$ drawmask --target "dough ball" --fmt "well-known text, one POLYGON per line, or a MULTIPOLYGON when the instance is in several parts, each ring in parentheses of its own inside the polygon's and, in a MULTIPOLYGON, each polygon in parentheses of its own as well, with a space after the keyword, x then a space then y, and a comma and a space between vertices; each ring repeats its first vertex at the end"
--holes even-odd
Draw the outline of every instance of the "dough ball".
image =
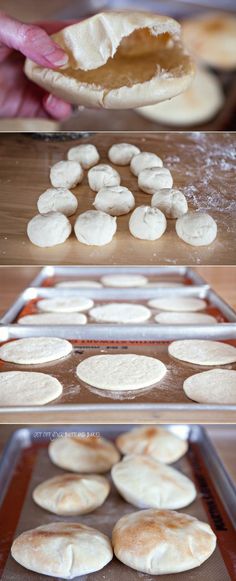
POLYGON ((103 211, 113 216, 118 216, 126 214, 130 212, 135 206, 135 199, 132 193, 128 188, 121 186, 114 186, 112 187, 107 187, 101 188, 97 194, 94 201, 93 206, 98 210, 103 211))
POLYGON ((152 207, 156 207, 162 211, 167 218, 171 219, 175 219, 180 217, 188 212, 188 206, 187 201, 183 193, 176 189, 165 189, 158 191, 152 196, 151 205, 152 207))
POLYGON ((140 323, 144 322, 151 317, 151 311, 146 307, 142 305, 129 303, 124 303, 118 302, 114 303, 110 303, 95 307, 90 310, 89 314, 91 318, 97 322, 103 323, 126 323, 124 324, 140 323))
POLYGON ((86 315, 79 313, 74 312, 70 313, 52 312, 45 313, 40 313, 29 315, 24 316, 19 318, 17 322, 18 324, 29 325, 79 325, 87 323, 87 319, 86 315))
POLYGON ((49 479, 43 482, 36 487, 33 492, 33 499, 37 505, 52 513, 59 515, 66 516, 80 515, 90 513, 103 504, 109 494, 110 488, 109 482, 105 477, 98 475, 84 475, 65 473, 49 479))
POLYGON ((45 299, 42 299, 37 302, 37 306, 40 311, 52 313, 74 313, 90 309, 94 304, 93 300, 86 297, 79 297, 81 296, 76 297, 70 296, 71 297, 45 299))
POLYGON ((58 288, 102 288, 102 284, 96 281, 83 279, 84 280, 74 280, 64 281, 56 284, 55 286, 58 288))
POLYGON ((188 448, 188 444, 186 440, 183 440, 165 428, 153 426, 142 426, 123 433, 116 438, 116 445, 122 454, 136 454, 147 455, 163 463, 168 464, 175 462, 187 452, 188 448))
POLYGON ((21 565, 25 568, 40 574, 51 576, 55 579, 72 579, 79 576, 95 572, 103 568, 113 557, 113 552, 109 538, 97 530, 80 523, 64 522, 57 522, 40 526, 32 530, 28 530, 17 537, 13 543, 11 550, 12 557, 21 565))
POLYGON ((177 470, 158 461, 146 455, 128 455, 123 458, 122 461, 113 466, 111 473, 113 482, 121 495, 127 502, 139 508, 152 508, 179 509, 188 506, 196 497, 196 490, 194 485, 190 479, 177 470))
POLYGON ((29 338, 17 339, 3 344, 0 348, 0 358, 1 360, 13 363, 26 365, 46 363, 52 361, 65 357, 71 353, 73 349, 72 344, 68 341, 64 339, 52 337, 31 337, 29 338))
POLYGON ((61 383, 56 378, 44 373, 16 371, 0 372, 0 406, 25 406, 44 405, 52 401, 61 395, 63 389, 61 383))
POLYGON ((192 325, 217 324, 217 320, 212 316, 207 314, 191 312, 163 312, 158 314, 154 317, 156 322, 160 324, 169 325, 192 325))
POLYGON ((201 565, 214 552, 216 545, 216 537, 209 525, 187 514, 167 510, 149 509, 125 515, 115 525, 112 535, 112 543, 116 557, 124 564, 138 571, 152 575, 159 575, 177 573, 190 570, 201 565))
POLYGON ((189 213, 179 218, 176 222, 176 230, 178 237, 188 244, 195 246, 206 246, 212 243, 215 239, 217 235, 217 225, 215 221, 209 214, 205 213, 189 213))
POLYGON ((104 212, 96 210, 89 210, 81 214, 80 214, 76 220, 74 227, 75 234, 79 242, 87 245, 102 246, 110 243, 117 229, 116 218, 111 216, 104 212))
POLYGON ((148 168, 159 167, 159 168, 163 166, 163 163, 160 157, 159 158, 156 154, 149 152, 142 152, 132 157, 132 159, 130 165, 131 172, 136 176, 138 176, 144 169, 148 168))
POLYGON ((27 224, 27 234, 31 242, 37 246, 42 247, 52 247, 65 242, 70 235, 72 228, 70 223, 68 219, 64 214, 57 212, 50 212, 44 215, 38 214, 33 217, 27 224))
POLYGON ((220 369, 214 369, 212 370, 203 372, 190 376, 184 381, 183 388, 185 393, 190 399, 200 403, 212 404, 231 405, 236 404, 236 370, 220 369))
POLYGON ((38 200, 37 205, 40 214, 46 214, 50 212, 59 212, 67 216, 73 215, 77 211, 78 203, 77 199, 72 192, 65 188, 48 188, 45 192, 41 194, 38 200))
POLYGON ((142 240, 156 240, 162 236, 166 229, 167 225, 166 219, 163 213, 159 209, 148 206, 143 205, 136 208, 135 209, 132 214, 129 221, 129 229, 131 234, 135 237, 142 240))
POLYGON ((141 171, 138 177, 138 185, 140 189, 146 193, 151 194, 151 195, 155 194, 156 190, 167 189, 172 188, 173 183, 173 179, 171 173, 167 168, 161 167, 154 167, 146 169, 141 171))
POLYGON ((132 144, 126 143, 116 143, 111 146, 108 151, 108 157, 111 162, 118 165, 124 166, 129 165, 131 161, 134 156, 140 153, 140 149, 136 146, 132 144))
POLYGON ((218 341, 206 340, 179 340, 171 343, 168 348, 169 355, 170 355, 179 360, 199 365, 224 365, 236 362, 236 348, 229 344, 218 341))
POLYGON ((115 169, 110 166, 106 164, 100 164, 91 168, 88 172, 88 180, 89 186, 93 191, 98 192, 101 188, 106 187, 110 187, 120 185, 121 179, 119 173, 115 169))
POLYGON ((83 177, 83 171, 81 166, 78 162, 74 161, 60 161, 51 167, 50 174, 50 178, 52 185, 56 188, 72 188, 76 186, 82 181, 83 177))
POLYGON ((175 311, 192 312, 201 310, 205 309, 207 305, 205 301, 201 299, 193 297, 177 297, 172 296, 172 297, 152 299, 148 302, 148 305, 153 308, 168 311, 175 311))
POLYGON ((88 169, 95 165, 99 162, 100 158, 97 148, 92 144, 80 144, 69 149, 67 156, 69 161, 74 161, 79 162, 83 169, 88 169))
POLYGON ((91 356, 85 359, 77 366, 76 373, 79 379, 91 386, 106 390, 116 390, 120 391, 127 390, 135 390, 151 386, 162 379, 166 373, 166 366, 159 360, 152 357, 133 354, 110 354, 106 355, 91 356))
POLYGON ((138 287, 143 286, 147 284, 148 280, 145 276, 136 274, 113 274, 109 275, 106 275, 101 278, 101 280, 104 286, 113 287, 138 287))
POLYGON ((51 442, 48 449, 50 460, 57 466, 63 469, 73 471, 71 472, 92 473, 103 473, 109 471, 114 464, 120 460, 120 454, 113 444, 113 443, 101 437, 87 436, 83 437, 67 437, 59 438, 51 442))

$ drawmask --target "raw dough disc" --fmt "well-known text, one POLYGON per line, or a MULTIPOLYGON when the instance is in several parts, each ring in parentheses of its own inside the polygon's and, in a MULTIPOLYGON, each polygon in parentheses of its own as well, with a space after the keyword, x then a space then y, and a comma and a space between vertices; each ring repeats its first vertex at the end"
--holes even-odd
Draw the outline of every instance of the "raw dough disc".
POLYGON ((89 312, 90 317, 97 322, 120 323, 124 324, 141 323, 147 320, 151 317, 151 311, 146 307, 142 305, 135 304, 129 303, 118 303, 110 303, 93 308, 89 312))
POLYGON ((0 406, 18 406, 45 405, 61 395, 63 389, 61 383, 56 378, 44 373, 21 371, 9 371, 0 373, 0 406))
POLYGON ((75 297, 71 296, 71 297, 60 298, 42 299, 37 302, 37 306, 40 311, 55 313, 73 313, 87 310, 93 307, 94 301, 86 297, 75 297))
POLYGON ((138 287, 146 285, 148 280, 145 276, 136 274, 113 274, 109 275, 106 275, 101 278, 101 282, 102 282, 104 286, 113 287, 138 287))
POLYGON ((102 288, 102 284, 96 281, 83 279, 85 280, 76 280, 64 281, 56 284, 55 286, 58 288, 102 288))
POLYGON ((188 448, 188 442, 178 437, 178 436, 166 429, 158 426, 159 427, 153 426, 144 426, 136 428, 128 432, 124 432, 116 438, 116 445, 123 455, 130 454, 144 454, 150 456, 159 461, 167 464, 175 462, 187 452, 188 448))
POLYGON ((120 455, 113 443, 101 437, 85 435, 87 437, 66 437, 58 438, 51 442, 48 449, 49 457, 54 464, 59 467, 73 472, 88 473, 103 473, 108 471, 120 459, 120 455))
POLYGON ((213 316, 206 314, 202 313, 184 312, 163 312, 158 314, 154 317, 156 322, 160 324, 173 325, 186 325, 217 324, 218 322, 213 316))
MULTIPOLYGON (((21 565, 25 568, 40 574, 51 576, 55 579, 70 579, 95 572, 103 568, 113 558, 113 552, 109 538, 99 531, 80 523, 66 522, 55 522, 38 527, 32 530, 25 531, 14 540, 11 550, 12 557, 21 565)), ((24 572, 21 577, 24 578, 24 572)))
POLYGON ((170 297, 153 299, 148 302, 148 305, 152 308, 158 309, 166 311, 193 312, 205 309, 207 305, 205 301, 201 299, 193 297, 174 297, 170 297))
POLYGON ((68 341, 64 339, 52 337, 31 337, 29 338, 17 339, 6 343, 0 347, 0 359, 9 362, 26 365, 46 363, 52 361, 65 357, 71 353, 73 349, 72 344, 68 341))
POLYGON ((191 399, 199 403, 231 405, 236 404, 236 370, 220 369, 214 369, 190 376, 184 381, 183 388, 186 395, 191 399))
POLYGON ((216 548, 216 537, 209 525, 187 514, 168 510, 148 509, 125 515, 116 523, 112 533, 112 543, 116 557, 124 564, 138 571, 152 575, 179 573, 193 569, 207 560, 216 548))
POLYGON ((73 193, 69 190, 65 188, 49 188, 39 196, 37 204, 38 209, 39 213, 44 214, 51 212, 59 212, 67 216, 71 216, 76 212, 78 205, 77 199, 73 193))
POLYGON ((198 365, 203 365, 207 366, 216 365, 224 365, 236 362, 236 348, 229 344, 218 341, 204 340, 179 340, 171 343, 168 348, 169 354, 175 358, 180 360, 198 365))
POLYGON ((87 318, 85 314, 75 312, 71 313, 66 313, 48 312, 46 313, 41 313, 23 316, 18 319, 17 323, 25 325, 72 325, 70 324, 77 325, 86 324, 87 318))
POLYGON ((136 146, 132 144, 126 143, 116 143, 111 146, 108 151, 108 157, 110 161, 114 164, 120 165, 122 166, 129 165, 134 155, 136 155, 140 153, 140 149, 136 146))
POLYGON ((92 144, 80 144, 80 145, 70 148, 67 154, 68 161, 70 160, 79 162, 83 169, 88 169, 98 163, 100 158, 97 148, 92 144))
POLYGON ((114 484, 125 501, 139 508, 149 508, 180 509, 189 505, 196 497, 196 490, 194 485, 190 479, 176 469, 145 455, 128 455, 123 458, 122 461, 113 466, 111 473, 114 484))
POLYGON ((106 390, 116 390, 120 391, 127 390, 135 390, 151 386, 162 379, 166 372, 166 367, 161 361, 155 358, 151 357, 133 354, 119 354, 115 355, 111 354, 109 355, 101 355, 89 357, 84 360, 77 366, 76 373, 79 379, 91 386, 106 390))

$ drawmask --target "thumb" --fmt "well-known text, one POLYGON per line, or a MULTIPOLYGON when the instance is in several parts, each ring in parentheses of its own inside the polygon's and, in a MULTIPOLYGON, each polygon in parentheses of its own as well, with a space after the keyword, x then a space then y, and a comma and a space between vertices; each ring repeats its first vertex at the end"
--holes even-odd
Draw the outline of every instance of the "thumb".
POLYGON ((0 12, 0 43, 8 47, 19 51, 24 55, 40 65, 49 68, 56 68, 65 65, 68 61, 68 57, 64 51, 59 47, 43 29, 35 25, 22 23, 0 12))

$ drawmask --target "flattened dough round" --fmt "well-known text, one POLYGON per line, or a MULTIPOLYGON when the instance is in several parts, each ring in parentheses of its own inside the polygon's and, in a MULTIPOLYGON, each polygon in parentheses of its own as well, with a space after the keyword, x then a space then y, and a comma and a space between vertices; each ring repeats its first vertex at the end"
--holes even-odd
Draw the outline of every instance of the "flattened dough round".
POLYGON ((63 389, 61 383, 56 378, 44 373, 21 371, 9 371, 0 373, 0 406, 13 406, 44 405, 55 399, 61 395, 63 389))
POLYGON ((219 322, 212 316, 204 313, 182 312, 163 312, 159 313, 154 317, 156 322, 160 324, 175 325, 191 325, 212 324, 216 324, 219 322))
POLYGON ((110 489, 109 481, 103 476, 93 474, 89 475, 83 475, 67 473, 53 477, 41 483, 33 490, 33 499, 39 506, 52 513, 64 516, 80 515, 90 513, 103 504, 109 493, 110 489))
POLYGON ((173 179, 171 173, 168 168, 162 167, 150 167, 152 168, 145 169, 139 173, 138 180, 138 185, 140 189, 144 192, 153 196, 157 190, 168 189, 172 188, 173 184, 173 179))
POLYGON ((75 234, 79 242, 87 245, 102 246, 110 243, 112 239, 116 232, 117 228, 116 217, 111 216, 104 212, 96 210, 89 210, 81 214, 80 214, 76 220, 74 227, 75 234))
POLYGON ((128 165, 129 165, 134 155, 136 155, 140 153, 140 149, 136 146, 132 144, 126 143, 115 143, 109 148, 108 153, 108 157, 111 162, 115 164, 123 166, 128 165))
POLYGON ((70 235, 72 228, 70 223, 67 217, 63 214, 59 212, 50 212, 44 215, 40 214, 35 215, 27 224, 27 234, 31 242, 37 246, 42 247, 52 247, 56 245, 64 243, 70 235))
POLYGON ((86 314, 78 313, 68 313, 47 312, 43 313, 39 313, 25 316, 19 318, 17 322, 18 324, 29 325, 71 325, 71 324, 75 325, 86 324, 87 320, 86 314))
POLYGON ((88 172, 88 180, 89 186, 93 191, 98 192, 101 188, 108 187, 119 186, 121 178, 119 173, 114 168, 107 164, 98 164, 90 169, 88 172))
POLYGON ((177 359, 198 365, 224 365, 236 362, 236 348, 229 344, 220 341, 206 340, 179 340, 171 343, 168 348, 168 351, 170 355, 177 359))
POLYGON ((150 206, 143 205, 135 208, 132 213, 129 222, 129 229, 131 234, 136 238, 143 240, 153 241, 158 239, 162 236, 166 229, 167 225, 166 219, 163 213, 159 209, 155 208, 151 208, 150 206))
POLYGON ((212 243, 215 239, 217 235, 217 225, 215 221, 209 214, 205 213, 198 213, 188 213, 184 215, 177 219, 176 224, 176 232, 180 239, 181 239, 186 243, 193 246, 207 246, 212 243))
POLYGON ((135 206, 135 199, 131 191, 127 188, 123 186, 115 186, 111 187, 104 187, 99 190, 92 205, 98 210, 103 211, 113 216, 118 216, 126 214, 130 212, 135 206))
POLYGON ((236 404, 236 370, 220 369, 214 369, 190 376, 184 381, 183 388, 186 395, 191 399, 200 403, 231 405, 236 404))
POLYGON ((72 344, 68 341, 64 339, 52 337, 31 337, 29 338, 17 339, 6 343, 0 347, 0 359, 9 362, 26 365, 46 363, 52 361, 65 357, 71 353, 73 349, 72 344))
POLYGON ((144 454, 150 456, 159 461, 168 464, 175 462, 187 452, 188 446, 187 441, 180 438, 171 432, 161 427, 151 426, 143 426, 134 429, 128 432, 123 433, 116 438, 116 445, 122 454, 144 454))
POLYGON ((128 303, 115 302, 95 307, 89 311, 90 317, 97 322, 120 323, 124 324, 141 323, 147 320, 151 317, 151 312, 146 306, 136 304, 128 303))
POLYGON ((128 455, 123 458, 122 461, 113 466, 111 473, 113 482, 121 495, 127 502, 139 508, 151 508, 178 509, 185 507, 192 503, 196 496, 196 490, 192 481, 176 469, 145 455, 128 455))
POLYGON ((119 391, 128 390, 135 390, 151 386, 162 379, 166 373, 166 367, 161 361, 155 358, 151 357, 133 354, 110 354, 108 355, 101 355, 89 357, 85 359, 77 366, 76 373, 79 379, 92 386, 105 390, 115 390, 119 391))
POLYGON ((159 168, 163 166, 163 162, 159 156, 158 157, 155 153, 149 152, 145 152, 145 151, 139 153, 132 157, 132 159, 130 165, 131 172, 137 177, 139 176, 139 175, 143 170, 148 168, 159 167, 159 168))
POLYGON ((80 144, 69 149, 67 154, 68 160, 75 161, 79 162, 83 169, 88 169, 95 165, 99 162, 100 158, 97 148, 92 144, 80 144))
POLYGON ((102 569, 113 558, 113 552, 109 538, 99 531, 95 529, 79 523, 63 522, 56 522, 41 526, 23 533, 14 540, 11 550, 12 557, 21 565, 34 572, 46 575, 51 576, 55 579, 72 579, 81 575, 85 575, 102 569))
POLYGON ((57 163, 51 167, 50 174, 50 178, 52 185, 56 188, 74 188, 77 184, 81 182, 83 178, 83 171, 81 166, 78 162, 74 161, 68 161, 70 160, 64 161, 64 160, 57 163))
POLYGON ((193 297, 179 297, 175 296, 171 297, 152 299, 148 301, 148 305, 153 308, 162 310, 167 311, 192 312, 199 311, 205 309, 207 305, 205 301, 201 299, 193 297))
POLYGON ((216 546, 216 537, 209 525, 187 514, 168 510, 148 509, 125 515, 115 525, 112 535, 112 542, 115 555, 121 562, 134 569, 150 575, 169 574, 187 571, 199 566, 210 557, 216 546))
POLYGON ((101 437, 86 436, 84 437, 67 437, 59 438, 51 442, 48 449, 49 456, 52 462, 59 467, 73 472, 88 473, 93 473, 97 474, 107 472, 120 459, 120 455, 113 443, 101 437))
POLYGON ((102 288, 102 284, 96 281, 83 279, 84 280, 74 280, 64 281, 56 284, 55 286, 58 288, 102 288))
POLYGON ((111 275, 106 275, 101 278, 101 282, 102 282, 104 286, 113 287, 138 287, 146 285, 148 281, 147 277, 143 276, 144 275, 132 274, 109 274, 111 275))
POLYGON ((86 297, 76 297, 70 296, 72 297, 42 299, 37 302, 37 306, 39 310, 44 312, 59 313, 69 313, 76 312, 85 311, 93 307, 94 301, 86 297))
POLYGON ((41 214, 46 214, 49 212, 59 212, 67 216, 71 216, 76 212, 78 205, 77 199, 73 193, 69 190, 65 188, 50 188, 43 192, 38 199, 37 205, 38 209, 41 214))

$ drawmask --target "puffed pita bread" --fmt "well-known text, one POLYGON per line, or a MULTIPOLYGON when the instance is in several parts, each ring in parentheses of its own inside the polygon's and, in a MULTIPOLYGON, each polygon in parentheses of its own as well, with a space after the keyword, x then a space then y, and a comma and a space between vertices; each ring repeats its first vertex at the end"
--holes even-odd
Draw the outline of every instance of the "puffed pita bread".
POLYGON ((194 67, 191 59, 180 39, 181 29, 179 23, 169 17, 143 12, 133 12, 129 11, 117 12, 107 11, 67 27, 53 36, 54 41, 63 48, 69 56, 69 64, 57 70, 43 68, 27 58, 25 68, 26 76, 51 93, 71 103, 88 107, 99 107, 111 109, 127 109, 164 101, 186 90, 192 80, 194 73, 194 67))
POLYGON ((59 467, 73 472, 88 473, 102 473, 107 471, 120 459, 120 455, 118 451, 115 447, 112 442, 100 437, 88 436, 90 437, 67 437, 59 438, 50 443, 48 450, 49 456, 52 462, 59 467))
POLYGON ((116 445, 122 454, 146 454, 161 462, 168 464, 175 462, 187 452, 188 447, 188 443, 169 431, 161 427, 150 426, 136 428, 128 432, 124 432, 116 438, 116 445))
POLYGON ((14 541, 11 549, 11 553, 14 559, 24 567, 34 572, 54 577, 54 579, 72 579, 81 575, 85 575, 102 569, 113 558, 113 552, 109 538, 98 530, 79 523, 63 522, 56 522, 41 526, 23 533, 14 541))
POLYGON ((33 499, 39 506, 52 513, 64 516, 80 515, 90 513, 103 504, 109 493, 110 489, 110 485, 107 479, 102 476, 93 474, 85 475, 66 473, 51 478, 39 484, 33 491, 33 499))
POLYGON ((192 481, 179 471, 165 464, 145 455, 130 455, 124 457, 122 461, 113 466, 111 471, 112 479, 121 496, 129 503, 139 508, 152 508, 175 509, 180 509, 191 504, 196 497, 196 490, 192 481))
POLYGON ((216 545, 216 537, 209 525, 187 514, 166 510, 149 509, 125 515, 115 525, 112 535, 112 543, 116 557, 122 562, 135 570, 154 575, 175 573, 190 570, 201 565, 214 552, 216 545))

